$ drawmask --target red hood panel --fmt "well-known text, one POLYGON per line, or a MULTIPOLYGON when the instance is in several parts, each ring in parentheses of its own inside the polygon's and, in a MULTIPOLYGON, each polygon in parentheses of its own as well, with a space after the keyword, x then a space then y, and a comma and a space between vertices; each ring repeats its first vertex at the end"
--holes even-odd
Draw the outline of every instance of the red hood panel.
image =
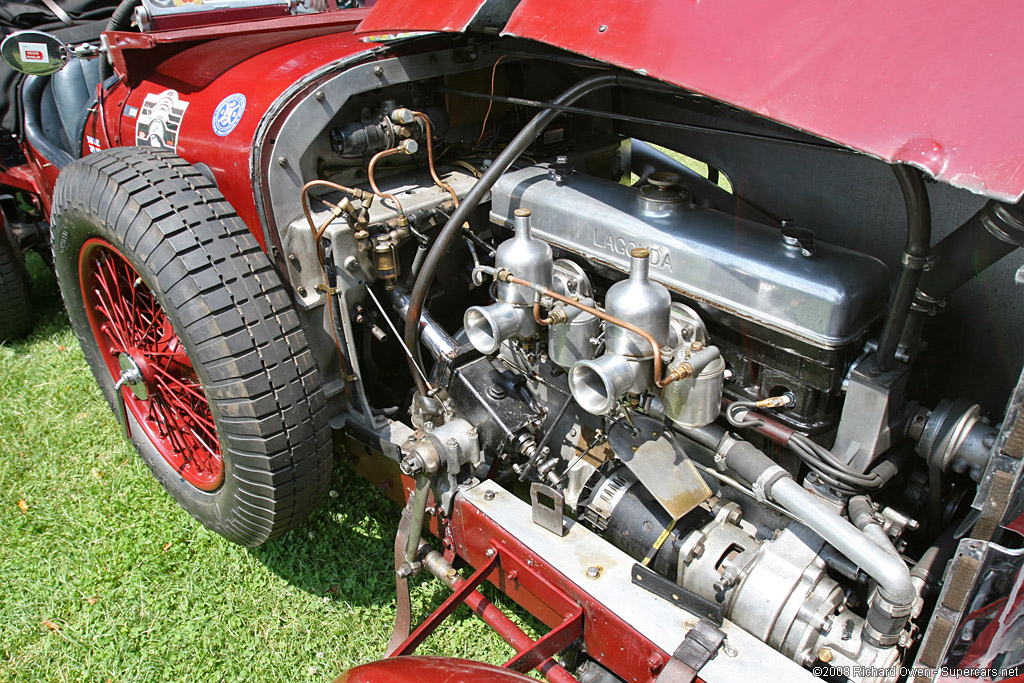
MULTIPOLYGON (((936 3, 932 0, 863 0, 760 2, 741 0, 649 0, 633 3, 583 2, 576 0, 521 0, 503 34, 536 40, 667 81, 891 162, 907 162, 948 183, 1002 200, 1017 201, 1024 193, 1024 127, 1020 122, 1024 76, 1024 44, 1019 35, 1024 19, 1024 2, 1005 0, 986 3, 936 3)), ((458 0, 446 4, 380 0, 359 31, 463 30, 484 1, 458 0)))
POLYGON ((465 30, 483 4, 485 0, 446 0, 442 2, 424 2, 420 0, 380 0, 372 8, 369 15, 360 25, 357 32, 359 35, 425 31, 457 32, 465 30))
POLYGON ((574 0, 522 0, 507 26, 505 33, 547 43, 665 80, 892 162, 912 163, 947 183, 1012 202, 1024 195, 1024 127, 1020 122, 1024 73, 1024 44, 1018 35, 1024 22, 1024 4, 1014 0, 984 4, 902 0, 748 2, 744 0, 652 0, 626 9, 623 3, 581 3, 574 0))

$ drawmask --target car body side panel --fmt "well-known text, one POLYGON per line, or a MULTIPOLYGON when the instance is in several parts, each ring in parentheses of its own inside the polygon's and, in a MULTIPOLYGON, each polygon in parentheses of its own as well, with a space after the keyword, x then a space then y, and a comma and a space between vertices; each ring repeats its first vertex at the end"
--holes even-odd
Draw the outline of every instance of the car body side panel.
POLYGON ((204 163, 211 171, 220 189, 263 246, 265 238, 256 209, 250 167, 250 156, 260 152, 264 141, 256 139, 260 123, 277 101, 289 92, 310 73, 368 50, 371 46, 352 35, 353 22, 347 30, 325 33, 303 29, 296 31, 278 30, 266 35, 234 35, 197 44, 183 44, 181 50, 166 58, 146 74, 134 89, 122 84, 110 90, 104 98, 103 112, 106 117, 110 146, 138 144, 138 133, 145 133, 145 121, 139 121, 147 112, 147 99, 151 104, 170 91, 174 92, 165 99, 176 103, 171 117, 180 126, 164 140, 185 160, 204 163), (243 102, 238 95, 245 99, 237 113, 226 113, 227 109, 243 102), (215 115, 220 115, 220 123, 215 123, 215 115))

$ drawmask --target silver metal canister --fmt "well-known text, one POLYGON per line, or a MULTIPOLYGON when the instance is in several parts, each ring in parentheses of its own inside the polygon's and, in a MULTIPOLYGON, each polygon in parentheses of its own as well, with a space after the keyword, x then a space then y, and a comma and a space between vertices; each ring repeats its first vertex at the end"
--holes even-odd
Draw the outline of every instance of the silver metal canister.
MULTIPOLYGON (((577 362, 594 358, 595 344, 592 340, 596 339, 600 332, 600 320, 591 314, 572 307, 566 307, 567 321, 549 327, 549 347, 548 351, 550 360, 561 367, 567 369, 577 362)), ((582 303, 593 306, 593 299, 583 299, 582 303)))
MULTIPOLYGON (((710 363, 694 378, 685 379, 671 383, 663 389, 662 401, 667 415, 677 426, 692 429, 702 427, 714 421, 720 414, 726 364, 720 355, 710 363)), ((686 359, 679 359, 669 367, 673 371, 677 365, 686 359)))

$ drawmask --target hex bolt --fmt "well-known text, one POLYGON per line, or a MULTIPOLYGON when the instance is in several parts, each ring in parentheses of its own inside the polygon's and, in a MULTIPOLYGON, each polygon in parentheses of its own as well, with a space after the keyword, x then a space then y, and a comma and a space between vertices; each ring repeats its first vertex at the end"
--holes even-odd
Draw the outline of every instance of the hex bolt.
POLYGON ((307 294, 307 290, 304 286, 301 286, 297 287, 297 292, 300 297, 305 297, 307 294))
POLYGON ((484 493, 484 499, 488 501, 494 500, 495 496, 495 492, 492 490, 486 490, 484 493))
POLYGON ((586 571, 586 576, 588 579, 595 580, 599 578, 601 574, 601 568, 598 566, 590 566, 586 571))
POLYGON ((492 558, 495 556, 496 552, 493 548, 488 548, 485 553, 486 558, 492 558))
POLYGON ((322 91, 317 91, 315 94, 315 98, 318 102, 322 102, 324 101, 326 97, 324 92, 322 91))
POLYGON ((344 260, 343 264, 346 270, 353 272, 359 269, 359 262, 357 256, 350 255, 344 260))
POLYGON ((294 264, 298 262, 298 257, 296 254, 292 253, 293 254, 289 254, 287 258, 290 263, 294 264))
POLYGON ((828 648, 824 647, 819 650, 818 655, 818 659, 824 663, 830 662, 833 658, 833 652, 828 648))
POLYGON ((378 77, 383 77, 384 73, 384 68, 380 65, 376 65, 373 69, 373 73, 378 77))
POLYGON ((282 167, 287 167, 288 165, 288 159, 284 156, 279 156, 277 160, 277 163, 282 167))

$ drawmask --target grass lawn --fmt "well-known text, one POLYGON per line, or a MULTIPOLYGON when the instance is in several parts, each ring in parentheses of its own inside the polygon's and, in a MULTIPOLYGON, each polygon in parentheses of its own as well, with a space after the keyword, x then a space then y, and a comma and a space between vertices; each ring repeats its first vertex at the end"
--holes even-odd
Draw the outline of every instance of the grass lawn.
MULTIPOLYGON (((400 511, 361 478, 339 466, 330 497, 301 528, 261 548, 249 550, 230 544, 199 525, 166 494, 119 431, 114 415, 100 394, 64 314, 54 278, 37 260, 33 265, 37 329, 29 339, 0 346, 0 648, 0 683, 51 681, 141 682, 180 681, 328 681, 350 666, 379 658, 389 637, 394 608, 391 548, 400 511)), ((501 664, 514 652, 463 606, 418 652, 480 659, 501 664)), ((413 593, 416 614, 421 617, 448 594, 441 584, 420 576, 413 593)), ((510 602, 488 594, 507 609, 510 602)))

